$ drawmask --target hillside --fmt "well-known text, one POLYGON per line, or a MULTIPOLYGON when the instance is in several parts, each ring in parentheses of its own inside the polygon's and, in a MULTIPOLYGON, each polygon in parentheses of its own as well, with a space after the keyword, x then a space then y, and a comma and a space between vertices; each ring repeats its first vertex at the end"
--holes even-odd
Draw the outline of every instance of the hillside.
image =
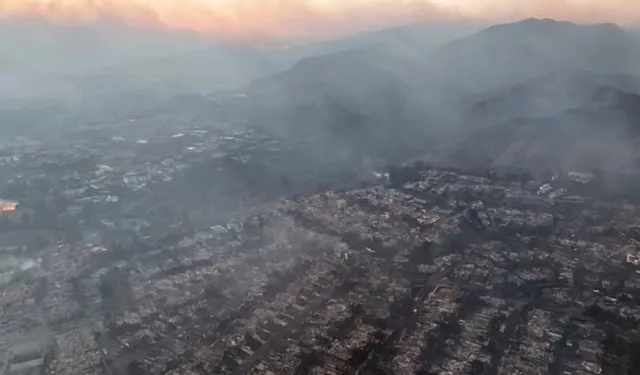
POLYGON ((468 98, 469 106, 467 113, 467 121, 481 122, 487 125, 509 119, 520 118, 541 118, 558 116, 568 111, 581 109, 622 106, 627 98, 640 93, 640 77, 636 76, 619 74, 615 75, 577 69, 563 69, 531 79, 504 89, 498 90, 468 98))
POLYGON ((443 144, 412 161, 419 160, 431 164, 453 166, 466 169, 507 168, 523 168, 539 176, 552 172, 558 174, 573 170, 606 170, 611 171, 636 170, 640 164, 640 151, 638 147, 640 136, 640 95, 617 90, 611 87, 603 86, 595 89, 582 104, 573 108, 566 108, 553 114, 537 112, 537 116, 509 118, 507 113, 501 112, 508 104, 527 109, 530 114, 537 107, 534 100, 527 100, 527 96, 518 96, 509 91, 502 97, 483 102, 482 112, 491 114, 492 122, 479 119, 474 125, 483 122, 484 126, 469 126, 465 134, 460 134, 447 144, 443 144), (499 121, 500 116, 507 117, 499 121), (496 105, 492 110, 490 104, 496 105))
POLYGON ((447 99, 445 87, 436 95, 428 96, 426 91, 437 91, 431 84, 432 78, 429 72, 407 60, 400 59, 375 49, 345 51, 333 54, 305 59, 283 73, 254 82, 248 87, 249 107, 252 114, 252 122, 288 139, 313 143, 330 143, 332 147, 339 147, 357 153, 375 151, 387 155, 403 154, 406 149, 397 149, 388 146, 400 143, 409 148, 416 146, 414 142, 420 143, 426 134, 435 130, 427 124, 436 124, 431 117, 436 115, 430 111, 439 101, 447 99))
POLYGON ((287 71, 255 82, 248 89, 254 124, 262 125, 282 137, 325 145, 321 150, 335 154, 334 147, 379 157, 409 157, 426 153, 422 158, 430 163, 482 168, 500 166, 521 166, 534 170, 598 167, 628 168, 635 164, 633 150, 640 120, 640 76, 629 74, 640 61, 632 59, 640 50, 631 35, 614 25, 584 25, 548 20, 526 20, 521 22, 490 27, 471 36, 446 44, 434 52, 434 59, 417 64, 415 60, 398 58, 378 47, 348 51, 306 59, 287 71))
POLYGON ((431 66, 440 71, 448 78, 463 83, 468 91, 477 92, 502 88, 519 81, 523 81, 562 69, 581 69, 613 74, 640 74, 640 42, 633 35, 616 25, 610 24, 581 25, 547 19, 528 19, 519 22, 492 26, 467 37, 450 42, 437 51, 431 66))
MULTIPOLYGON (((360 161, 371 157, 393 162, 422 156, 437 163, 477 166, 522 165, 538 168, 539 159, 549 159, 542 164, 568 168, 573 165, 608 164, 601 161, 584 162, 583 155, 603 155, 609 145, 619 153, 635 144, 639 88, 640 47, 634 35, 612 24, 584 25, 550 20, 533 19, 493 26, 447 43, 442 27, 418 25, 372 32, 327 42, 281 48, 259 48, 218 43, 192 35, 112 28, 106 24, 77 30, 48 25, 1 25, 0 40, 9 38, 11 30, 18 30, 29 40, 41 40, 21 50, 14 41, 3 55, 2 92, 14 95, 21 89, 25 97, 34 94, 25 88, 35 88, 42 96, 55 91, 57 98, 75 97, 77 106, 84 108, 83 118, 128 117, 129 113, 144 113, 150 120, 193 108, 203 118, 223 110, 235 117, 228 119, 257 126, 285 140, 304 143, 308 150, 322 157, 360 161), (246 83, 246 97, 227 108, 206 99, 209 93, 246 83), (46 58, 57 48, 66 52, 69 67, 46 58), (168 103, 179 104, 180 111, 174 110, 168 103), (104 54, 111 54, 102 65, 104 54)), ((71 116, 55 102, 56 116, 38 116, 38 121, 66 123, 71 116)), ((2 118, 23 119, 17 128, 33 121, 24 107, 17 116, 12 112, 2 118)))
POLYGON ((0 43, 3 47, 0 53, 0 101, 4 99, 27 98, 31 96, 79 99, 89 96, 146 91, 150 97, 176 94, 209 93, 223 87, 241 86, 259 78, 282 72, 306 58, 350 50, 374 47, 383 49, 392 54, 413 57, 418 50, 422 54, 443 43, 470 32, 468 27, 439 25, 415 25, 374 31, 321 42, 296 43, 285 46, 286 41, 273 45, 255 46, 218 41, 214 38, 180 31, 132 26, 116 18, 106 18, 94 23, 69 25, 54 23, 39 19, 0 19, 0 43))
POLYGON ((434 51, 443 45, 459 38, 465 37, 477 31, 478 27, 474 26, 418 23, 409 25, 365 32, 332 40, 292 46, 288 51, 288 55, 294 60, 300 60, 307 57, 324 55, 356 49, 375 49, 397 57, 409 59, 422 63, 429 58, 434 51))

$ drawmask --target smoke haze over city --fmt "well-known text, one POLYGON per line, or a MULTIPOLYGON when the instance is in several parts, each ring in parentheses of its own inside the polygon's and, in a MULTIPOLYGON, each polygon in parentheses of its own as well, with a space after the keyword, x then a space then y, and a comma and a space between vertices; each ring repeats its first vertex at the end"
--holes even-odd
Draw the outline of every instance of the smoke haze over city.
POLYGON ((0 375, 217 375, 640 374, 640 297, 640 0, 0 0, 0 375))

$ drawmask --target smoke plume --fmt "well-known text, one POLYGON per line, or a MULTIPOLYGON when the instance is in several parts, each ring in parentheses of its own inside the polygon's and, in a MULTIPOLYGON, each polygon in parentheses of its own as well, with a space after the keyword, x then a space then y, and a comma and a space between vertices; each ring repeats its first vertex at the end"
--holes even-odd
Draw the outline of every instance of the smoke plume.
POLYGON ((115 17, 133 24, 189 30, 222 38, 246 39, 267 38, 297 38, 304 39, 329 36, 380 27, 419 21, 441 22, 464 21, 492 22, 531 17, 550 17, 575 21, 610 21, 625 24, 640 23, 640 2, 625 0, 541 0, 519 1, 488 0, 156 0, 0 0, 0 15, 7 17, 37 17, 59 22, 91 22, 106 17, 115 17))

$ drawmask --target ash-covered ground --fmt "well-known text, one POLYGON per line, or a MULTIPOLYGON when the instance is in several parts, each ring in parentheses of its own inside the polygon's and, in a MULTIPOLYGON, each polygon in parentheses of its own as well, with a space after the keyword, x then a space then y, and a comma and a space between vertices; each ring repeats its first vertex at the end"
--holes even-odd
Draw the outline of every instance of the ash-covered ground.
POLYGON ((258 132, 195 129, 147 139, 105 138, 105 148, 84 149, 78 141, 53 153, 40 145, 4 160, 17 177, 6 182, 4 194, 22 203, 15 214, 2 216, 3 280, 0 313, 3 352, 9 369, 38 361, 51 374, 283 374, 629 374, 639 369, 633 350, 640 344, 638 328, 640 285, 640 206, 623 195, 604 195, 603 177, 578 172, 540 182, 521 172, 494 170, 474 173, 417 166, 391 168, 377 172, 351 168, 349 180, 332 164, 310 163, 318 173, 258 174, 261 163, 283 166, 289 158, 305 155, 258 132), (199 190, 185 190, 186 182, 200 178, 199 190), (313 181, 344 183, 341 188, 328 188, 313 181))

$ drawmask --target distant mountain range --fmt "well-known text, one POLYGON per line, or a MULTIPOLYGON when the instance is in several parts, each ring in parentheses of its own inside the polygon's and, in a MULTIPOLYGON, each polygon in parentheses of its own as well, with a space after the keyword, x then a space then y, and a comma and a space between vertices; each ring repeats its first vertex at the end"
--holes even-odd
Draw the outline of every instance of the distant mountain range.
MULTIPOLYGON (((192 108, 184 101, 195 100, 199 109, 208 102, 193 97, 234 87, 245 92, 248 98, 229 112, 284 139, 309 144, 308 150, 320 156, 341 159, 381 158, 390 161, 422 159, 431 163, 473 167, 524 166, 533 170, 581 168, 634 168, 636 161, 640 119, 640 32, 609 24, 583 25, 547 19, 531 19, 476 30, 472 27, 415 25, 372 32, 320 43, 262 48, 224 44, 192 34, 113 26, 117 19, 91 26, 65 27, 26 21, 0 24, 0 97, 59 98, 108 117, 111 112, 125 113, 178 94, 182 108, 192 108)), ((152 116, 155 111, 140 112, 152 116)))
POLYGON ((342 149, 359 150, 396 157, 406 156, 421 148, 430 151, 422 157, 429 162, 484 167, 519 165, 540 169, 552 167, 558 169, 631 165, 635 159, 633 148, 640 117, 640 42, 630 33, 613 24, 582 25, 545 19, 532 19, 491 27, 431 49, 428 57, 412 55, 392 55, 384 49, 376 48, 319 56, 304 60, 288 71, 253 83, 248 90, 256 121, 285 136, 321 140, 331 139, 342 144, 342 149), (348 113, 350 116, 334 117, 335 113, 348 113))
POLYGON ((640 44, 637 38, 617 25, 611 24, 582 25, 545 19, 529 19, 515 23, 493 26, 465 38, 459 39, 447 44, 439 50, 431 64, 450 78, 462 81, 468 90, 481 92, 487 89, 504 87, 518 81, 522 81, 561 69, 583 69, 606 73, 615 73, 636 74, 640 73, 640 44))
POLYGON ((254 123, 258 123, 285 137, 301 141, 315 140, 321 144, 331 143, 334 152, 343 153, 361 149, 350 140, 354 137, 363 138, 362 142, 368 145, 380 144, 396 131, 387 125, 404 117, 414 105, 417 92, 406 81, 386 69, 384 65, 398 66, 406 62, 385 54, 381 54, 368 50, 351 50, 330 55, 305 59, 284 73, 260 80, 250 85, 247 91, 254 123))
POLYGON ((469 99, 471 104, 467 112, 467 121, 476 121, 480 119, 489 124, 514 118, 540 118, 556 116, 570 110, 576 110, 585 108, 598 109, 603 107, 616 106, 626 98, 640 93, 640 76, 636 76, 624 74, 605 74, 579 69, 561 69, 506 88, 475 96, 469 99))
POLYGON ((374 47, 407 54, 427 49, 470 32, 471 28, 420 25, 365 33, 331 41, 287 46, 279 45, 256 47, 219 42, 212 38, 185 32, 135 27, 116 19, 105 19, 95 23, 75 25, 61 25, 33 19, 1 19, 0 24, 0 83, 0 102, 5 98, 53 97, 65 99, 130 91, 146 91, 153 95, 184 94, 210 92, 222 87, 241 86, 261 77, 282 72, 304 58, 354 49, 374 47))
MULTIPOLYGON (((296 67, 261 82, 272 86, 277 85, 281 91, 288 92, 290 82, 299 82, 302 76, 314 76, 314 85, 319 84, 318 77, 334 77, 350 70, 356 71, 363 68, 375 66, 411 86, 422 89, 422 93, 434 97, 442 97, 443 90, 465 94, 476 94, 480 96, 518 84, 526 86, 528 81, 547 75, 549 80, 562 76, 567 72, 570 76, 582 71, 582 81, 594 80, 594 86, 613 80, 613 86, 637 86, 637 79, 628 76, 640 73, 640 41, 618 26, 610 24, 582 25, 545 19, 531 19, 515 23, 494 26, 430 50, 428 57, 415 58, 416 54, 391 54, 385 49, 368 46, 365 51, 354 51, 350 54, 340 53, 312 57, 309 64, 300 63, 308 68, 304 74, 296 67), (609 74, 608 77, 590 77, 591 73, 609 74), (332 69, 336 69, 336 75, 332 74, 332 69)), ((359 81, 354 78, 349 80, 350 85, 367 86, 370 75, 359 81)), ((250 86, 255 90, 256 84, 250 86)))

